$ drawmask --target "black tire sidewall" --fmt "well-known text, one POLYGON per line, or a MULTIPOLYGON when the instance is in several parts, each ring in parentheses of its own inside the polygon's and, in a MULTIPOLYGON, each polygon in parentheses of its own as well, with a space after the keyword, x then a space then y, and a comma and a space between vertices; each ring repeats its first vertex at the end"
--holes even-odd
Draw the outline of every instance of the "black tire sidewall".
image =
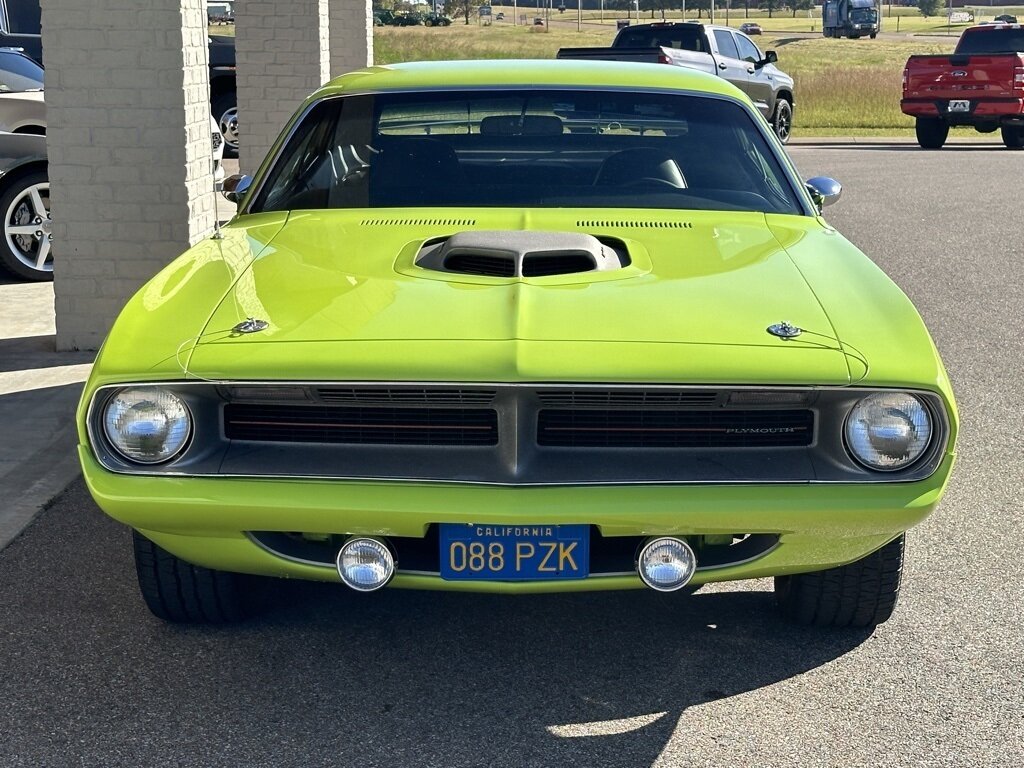
MULTIPOLYGON (((41 272, 24 265, 13 252, 12 248, 8 242, 4 232, 0 244, 0 264, 7 272, 24 279, 39 282, 53 281, 53 271, 41 272)), ((5 216, 9 207, 15 198, 21 194, 27 187, 42 183, 48 183, 48 177, 45 171, 38 170, 19 174, 9 181, 5 179, 3 191, 0 195, 0 216, 5 216)), ((3 223, 5 229, 7 223, 5 218, 3 223)))
POLYGON ((787 145, 792 135, 792 108, 787 99, 779 99, 776 105, 775 113, 772 122, 772 128, 780 142, 787 145), (779 126, 780 116, 784 110, 786 114, 789 124, 788 133, 784 139, 779 134, 779 126))

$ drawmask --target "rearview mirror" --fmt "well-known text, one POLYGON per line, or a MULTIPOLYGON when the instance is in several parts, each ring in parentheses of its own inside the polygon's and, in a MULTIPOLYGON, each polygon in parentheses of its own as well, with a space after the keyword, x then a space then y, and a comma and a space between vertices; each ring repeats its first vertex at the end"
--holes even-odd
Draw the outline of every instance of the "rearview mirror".
POLYGON ((773 64, 778 61, 778 57, 775 51, 770 50, 765 52, 764 57, 760 62, 757 62, 755 66, 758 68, 762 68, 768 64, 773 64))
POLYGON ((236 204, 241 202, 252 183, 252 177, 247 175, 239 174, 235 174, 226 178, 222 185, 222 194, 227 200, 236 204))
POLYGON ((842 192, 842 185, 837 181, 828 177, 814 177, 805 182, 807 189, 819 212, 825 207, 830 205, 839 200, 842 192))

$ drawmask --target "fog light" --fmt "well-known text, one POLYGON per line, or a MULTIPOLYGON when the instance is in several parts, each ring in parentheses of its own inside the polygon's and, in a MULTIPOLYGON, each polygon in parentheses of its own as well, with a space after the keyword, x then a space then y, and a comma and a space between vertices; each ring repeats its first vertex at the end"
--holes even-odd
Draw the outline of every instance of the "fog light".
POLYGON ((692 549, 685 541, 674 538, 664 537, 651 540, 642 548, 638 560, 638 572, 645 584, 656 590, 666 592, 678 590, 687 584, 696 570, 696 557, 692 549))
POLYGON ((336 562, 338 571, 342 581, 349 587, 357 591, 370 592, 385 586, 394 573, 395 568, 393 556, 387 546, 379 540, 370 538, 352 538, 345 542, 338 554, 336 562))

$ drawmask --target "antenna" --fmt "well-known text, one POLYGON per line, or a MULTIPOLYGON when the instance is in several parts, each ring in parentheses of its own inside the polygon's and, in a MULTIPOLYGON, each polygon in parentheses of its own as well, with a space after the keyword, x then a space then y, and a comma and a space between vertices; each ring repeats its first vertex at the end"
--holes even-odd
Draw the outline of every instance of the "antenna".
MULTIPOLYGON (((209 171, 213 196, 214 232, 211 239, 218 240, 223 240, 221 229, 218 206, 215 164, 215 160, 211 155, 211 164, 209 171)), ((205 39, 205 54, 204 58, 207 89, 207 103, 212 105, 212 88, 210 80, 210 55, 209 18, 207 13, 205 39)), ((221 135, 221 146, 224 146, 225 138, 221 135)), ((211 106, 210 120, 214 121, 211 106)), ((212 139, 212 135, 207 130, 207 134, 212 139)), ((219 133, 220 127, 218 123, 217 128, 219 133)))

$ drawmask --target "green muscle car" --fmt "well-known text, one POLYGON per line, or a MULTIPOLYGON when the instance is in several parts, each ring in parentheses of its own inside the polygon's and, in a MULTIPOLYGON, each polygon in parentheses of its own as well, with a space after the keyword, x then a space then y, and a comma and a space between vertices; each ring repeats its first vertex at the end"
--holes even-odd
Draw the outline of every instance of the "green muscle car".
POLYGON ((132 528, 141 593, 154 614, 170 621, 226 621, 242 617, 255 575, 330 581, 365 593, 384 587, 511 593, 640 589, 671 591, 721 581, 774 576, 778 606, 794 622, 834 626, 872 626, 889 618, 898 597, 905 532, 936 508, 953 465, 958 420, 949 381, 925 327, 910 301, 876 266, 821 218, 820 207, 838 198, 840 186, 828 178, 801 182, 777 139, 744 94, 719 78, 679 68, 607 62, 429 62, 379 67, 344 75, 304 102, 254 177, 234 177, 224 184, 239 213, 220 233, 198 244, 153 278, 129 301, 102 348, 80 404, 80 456, 90 491, 103 511, 132 528))

